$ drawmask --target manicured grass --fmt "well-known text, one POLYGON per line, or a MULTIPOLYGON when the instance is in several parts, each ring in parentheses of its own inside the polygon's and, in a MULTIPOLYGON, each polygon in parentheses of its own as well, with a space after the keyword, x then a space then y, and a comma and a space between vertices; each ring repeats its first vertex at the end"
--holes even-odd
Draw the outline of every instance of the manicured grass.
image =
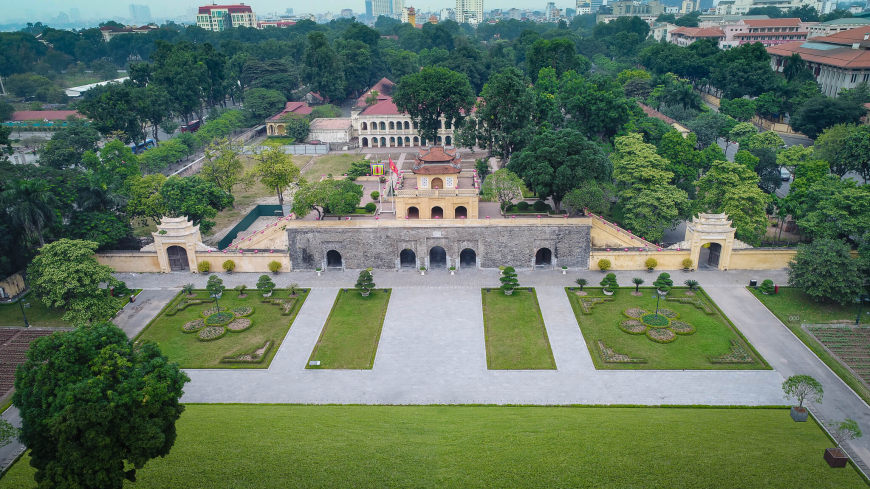
MULTIPOLYGON (((780 286, 779 293, 771 295, 765 295, 753 288, 748 288, 764 305, 848 385, 866 402, 870 403, 870 391, 847 369, 802 328, 800 324, 815 324, 850 319, 853 325, 858 312, 858 305, 850 303, 846 305, 817 303, 800 289, 780 286)), ((864 315, 861 320, 861 325, 865 325, 868 321, 864 315)))
MULTIPOLYGON (((229 332, 223 337, 214 341, 200 341, 195 333, 184 333, 181 329, 186 322, 201 318, 202 310, 215 306, 213 302, 191 305, 173 315, 166 314, 175 310, 178 303, 189 298, 181 292, 140 335, 137 340, 149 340, 158 344, 163 354, 182 368, 267 368, 282 342, 306 298, 308 293, 297 289, 298 294, 289 315, 283 315, 283 308, 278 305, 263 303, 262 292, 248 289, 246 298, 239 299, 237 290, 225 290, 219 302, 220 306, 230 309, 248 306, 255 311, 248 317, 253 323, 250 329, 240 332, 229 332), (220 361, 223 357, 249 354, 262 347, 267 340, 272 342, 262 361, 257 363, 224 363, 220 361)), ((289 290, 276 288, 270 299, 289 299, 289 290)), ((209 300, 209 293, 204 290, 197 290, 191 299, 209 300)))
POLYGON ((320 366, 306 368, 341 369, 371 369, 373 364, 391 292, 381 289, 373 290, 368 297, 362 297, 358 289, 341 289, 338 294, 330 314, 311 356, 309 361, 321 361, 320 366))
MULTIPOLYGON (((137 482, 124 487, 147 489, 305 487, 383 488, 388 487, 503 487, 536 488, 572 487, 705 488, 867 488, 866 484, 854 467, 831 469, 823 460, 823 450, 833 445, 815 422, 793 423, 786 409, 518 407, 468 406, 303 406, 271 405, 189 405, 177 425, 179 435, 168 457, 151 460, 136 473, 137 482)), ((0 481, 0 489, 36 488, 26 455, 0 481)))
POLYGON ((316 181, 320 179, 322 175, 327 175, 331 174, 335 177, 342 175, 349 169, 352 162, 360 160, 362 158, 360 155, 348 154, 333 154, 335 155, 316 156, 313 165, 303 175, 308 181, 316 181))
MULTIPOLYGON (((24 309, 29 324, 33 327, 69 327, 72 325, 62 320, 62 316, 67 312, 61 308, 49 308, 40 300, 30 293, 20 299, 31 306, 24 309)), ((17 301, 15 303, 0 305, 0 326, 24 326, 24 322, 21 311, 21 307, 17 301)), ((129 302, 129 296, 121 297, 121 308, 129 302)), ((134 291, 135 295, 142 291, 141 289, 134 291)))
POLYGON ((556 369, 555 363, 535 292, 529 292, 525 289, 515 291, 508 297, 499 288, 489 292, 482 290, 482 297, 488 369, 497 370, 556 369))
MULTIPOLYGON (((592 358, 597 369, 762 369, 769 368, 751 348, 716 307, 713 301, 700 289, 692 299, 700 299, 713 308, 713 314, 708 314, 691 304, 661 300, 659 306, 681 314, 678 320, 691 324, 696 329, 692 335, 676 335, 676 340, 669 343, 656 343, 642 334, 629 334, 620 329, 620 323, 629 319, 622 312, 629 308, 641 308, 653 313, 656 309, 656 302, 651 288, 641 288, 642 297, 631 296, 634 287, 624 285, 612 296, 613 302, 598 302, 591 308, 592 314, 584 314, 575 291, 567 291, 568 295, 592 358), (709 359, 722 357, 732 352, 732 340, 736 340, 754 363, 712 363, 709 359), (599 339, 615 353, 646 361, 635 363, 605 362, 598 344, 599 339)), ((589 297, 605 297, 600 288, 585 287, 589 297)), ((673 288, 667 297, 685 297, 686 288, 673 288)))

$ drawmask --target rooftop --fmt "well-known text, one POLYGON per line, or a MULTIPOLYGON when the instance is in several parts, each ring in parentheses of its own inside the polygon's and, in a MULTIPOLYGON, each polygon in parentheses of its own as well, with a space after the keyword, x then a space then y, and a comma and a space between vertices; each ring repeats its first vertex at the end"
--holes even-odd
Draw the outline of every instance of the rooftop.
POLYGON ((56 110, 52 111, 14 111, 11 121, 20 121, 47 120, 52 121, 61 120, 65 120, 68 116, 73 115, 84 118, 83 115, 74 110, 56 110))
POLYGON ((306 115, 311 113, 313 109, 304 102, 287 102, 283 110, 265 120, 269 122, 276 122, 281 120, 285 115, 290 114, 306 115))
POLYGON ((414 156, 415 161, 413 169, 413 173, 418 174, 455 174, 461 172, 461 157, 455 147, 433 146, 428 148, 421 147, 418 154, 414 156))
POLYGON ((768 54, 781 56, 789 56, 795 53, 799 53, 804 61, 845 68, 859 69, 870 68, 870 30, 860 29, 855 29, 847 31, 839 32, 829 36, 815 37, 808 41, 798 41, 767 47, 768 54), (859 46, 853 50, 854 44, 859 46))
POLYGON ((366 99, 371 93, 371 92, 376 90, 380 96, 391 96, 396 84, 387 78, 385 77, 376 83, 358 99, 355 105, 359 107, 366 107, 366 99))
POLYGON ((802 22, 800 18, 782 18, 778 19, 747 19, 743 20, 744 24, 754 28, 763 27, 779 27, 788 26, 795 27, 799 26, 802 22))
POLYGON ((391 96, 379 95, 375 104, 367 106, 361 111, 360 115, 397 115, 401 114, 397 107, 393 102, 391 96))
POLYGON ((721 28, 712 27, 708 28, 699 28, 681 27, 670 32, 673 35, 680 34, 689 37, 695 38, 718 37, 724 37, 725 34, 721 28))
POLYGON ((68 88, 64 90, 67 96, 72 97, 77 97, 88 90, 95 87, 112 83, 122 83, 123 81, 128 79, 128 77, 123 77, 121 78, 104 81, 86 85, 68 88))
POLYGON ((318 118, 311 121, 310 126, 309 125, 311 131, 318 130, 345 130, 352 126, 351 118, 318 118))

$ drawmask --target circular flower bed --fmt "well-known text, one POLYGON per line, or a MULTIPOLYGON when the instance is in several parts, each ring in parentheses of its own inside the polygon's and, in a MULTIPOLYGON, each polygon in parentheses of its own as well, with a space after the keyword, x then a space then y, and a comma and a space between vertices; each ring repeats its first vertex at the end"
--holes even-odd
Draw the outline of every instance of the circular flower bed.
POLYGON ((251 327, 252 323, 250 319, 242 318, 240 319, 236 319, 230 322, 227 326, 227 330, 234 332, 241 332, 251 327))
POLYGON ((182 327, 182 331, 186 333, 191 333, 201 330, 205 325, 205 319, 196 319, 185 323, 182 327))
POLYGON ((235 316, 230 312, 218 312, 208 316, 205 320, 205 324, 208 326, 220 326, 228 323, 233 320, 235 316))
POLYGON ((620 324, 620 328, 625 332, 631 334, 643 334, 647 329, 647 327, 639 321, 635 319, 629 319, 631 320, 622 321, 620 324))
POLYGON ((635 308, 629 308, 624 311, 624 315, 628 317, 635 318, 639 318, 648 313, 645 309, 639 308, 633 307, 635 308))
POLYGON ((646 331, 647 337, 651 340, 660 343, 668 343, 673 341, 677 338, 675 333, 669 329, 663 328, 651 328, 646 331))
POLYGON ((649 313, 641 316, 641 321, 646 325, 653 328, 666 328, 670 324, 670 320, 662 314, 649 313))
POLYGON ((199 331, 197 336, 199 340, 204 341, 211 341, 216 340, 222 337, 226 334, 227 330, 224 326, 209 326, 199 331))
POLYGON ((695 328, 691 324, 681 321, 672 321, 670 327, 675 333, 680 334, 688 335, 695 332, 695 328))
POLYGON ((663 315, 668 318, 670 319, 674 319, 679 318, 680 314, 675 311, 669 309, 660 308, 658 311, 659 315, 663 315))
POLYGON ((202 311, 201 315, 206 318, 212 315, 222 311, 226 311, 226 307, 222 307, 218 308, 217 306, 213 306, 202 311))
POLYGON ((238 307, 233 309, 232 308, 232 313, 237 317, 245 317, 250 315, 253 313, 253 309, 250 307, 238 307))

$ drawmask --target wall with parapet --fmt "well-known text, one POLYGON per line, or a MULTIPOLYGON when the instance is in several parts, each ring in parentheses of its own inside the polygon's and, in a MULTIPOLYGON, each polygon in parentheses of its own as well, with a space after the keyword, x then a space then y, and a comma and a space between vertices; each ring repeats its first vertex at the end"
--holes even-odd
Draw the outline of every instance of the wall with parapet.
POLYGON ((95 255, 99 264, 110 266, 117 272, 150 273, 160 272, 161 270, 157 252, 125 251, 111 252, 98 253, 95 255))
MULTIPOLYGON (((656 270, 683 270, 683 260, 690 257, 690 250, 634 251, 603 251, 597 250, 590 253, 589 270, 599 270, 598 263, 600 259, 608 259, 611 263, 611 270, 646 270, 645 262, 648 258, 652 258, 656 259, 658 263, 656 270)), ((694 269, 696 264, 692 264, 694 269)))
POLYGON ((234 272, 247 272, 266 273, 270 272, 267 265, 272 261, 277 261, 282 264, 280 272, 288 272, 292 270, 292 264, 289 255, 286 251, 266 250, 256 250, 257 252, 246 250, 244 252, 230 251, 226 252, 218 251, 209 252, 205 251, 196 251, 196 262, 209 262, 211 265, 210 271, 220 273, 224 272, 223 263, 228 260, 233 260, 236 265, 234 272))

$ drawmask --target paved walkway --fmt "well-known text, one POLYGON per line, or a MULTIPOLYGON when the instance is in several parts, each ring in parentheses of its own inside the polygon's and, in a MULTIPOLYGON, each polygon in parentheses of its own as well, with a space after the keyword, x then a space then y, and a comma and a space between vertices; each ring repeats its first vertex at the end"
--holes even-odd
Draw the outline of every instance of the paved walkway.
MULTIPOLYGON (((708 294, 740 329, 747 338, 776 371, 785 377, 806 373, 821 382, 824 390, 823 402, 819 404, 809 403, 814 415, 823 419, 840 421, 845 418, 852 418, 860 424, 864 437, 850 443, 848 447, 854 458, 859 458, 866 463, 870 461, 870 407, 861 399, 784 325, 745 288, 723 288, 707 289, 708 294)), ((865 474, 868 469, 864 466, 865 474)))
POLYGON ((154 289, 150 290, 144 290, 137 295, 135 303, 129 303, 125 307, 116 317, 114 321, 130 338, 134 338, 140 331, 146 327, 151 320, 159 314, 163 307, 177 295, 178 290, 164 289, 154 289))
POLYGON ((393 291, 373 369, 354 371, 304 369, 339 288, 318 288, 313 290, 268 370, 187 370, 192 380, 185 388, 184 402, 419 404, 641 404, 772 405, 783 404, 781 388, 782 378, 776 371, 596 371, 566 295, 559 287, 538 287, 539 298, 558 369, 547 371, 489 371, 486 367, 480 294, 476 289, 445 288, 397 288, 393 291))

